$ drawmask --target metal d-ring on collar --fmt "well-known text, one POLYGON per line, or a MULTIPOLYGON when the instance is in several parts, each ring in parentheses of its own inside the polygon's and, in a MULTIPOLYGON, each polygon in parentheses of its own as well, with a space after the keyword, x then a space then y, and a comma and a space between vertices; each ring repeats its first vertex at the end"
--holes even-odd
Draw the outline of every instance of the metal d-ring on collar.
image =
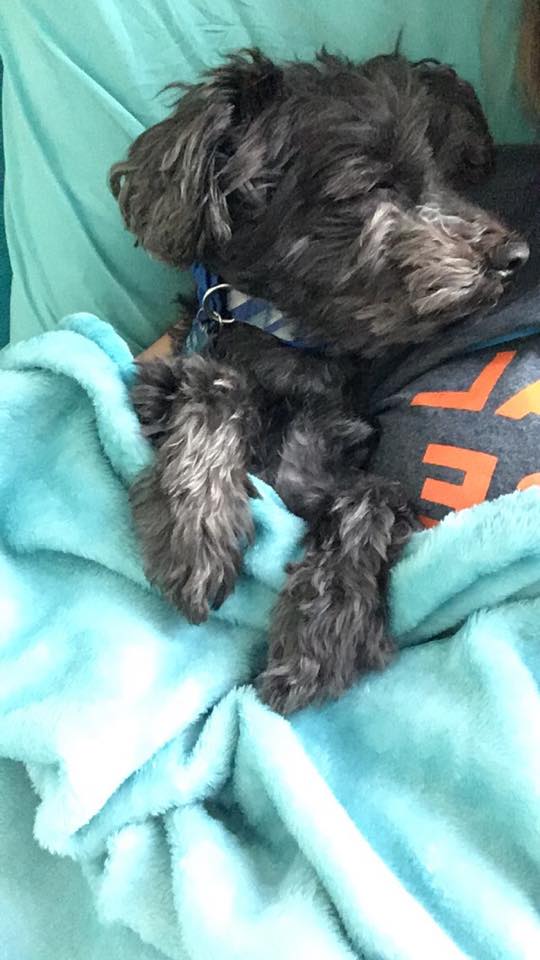
POLYGON ((222 317, 218 310, 211 306, 208 302, 214 294, 220 291, 228 290, 232 289, 231 285, 227 283, 220 283, 209 287, 205 292, 197 316, 198 318, 202 313, 210 320, 215 322, 221 325, 235 323, 235 317, 222 317))

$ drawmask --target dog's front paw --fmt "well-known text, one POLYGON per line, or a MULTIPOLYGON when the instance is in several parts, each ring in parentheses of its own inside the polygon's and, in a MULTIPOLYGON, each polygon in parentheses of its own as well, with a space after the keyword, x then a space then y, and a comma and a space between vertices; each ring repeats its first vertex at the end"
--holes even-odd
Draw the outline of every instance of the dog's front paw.
POLYGON ((253 537, 253 523, 249 500, 252 491, 248 481, 235 491, 235 498, 215 512, 210 511, 202 493, 200 500, 185 490, 178 490, 174 501, 161 490, 158 471, 149 469, 135 482, 130 494, 136 528, 142 548, 144 565, 149 580, 158 587, 170 602, 181 610, 191 623, 200 623, 207 619, 211 609, 217 609, 233 590, 242 564, 243 550, 253 537))
POLYGON ((340 558, 338 551, 332 557, 329 551, 323 559, 307 556, 305 561, 291 567, 287 584, 278 602, 271 628, 269 662, 256 684, 262 700, 276 711, 287 714, 318 701, 337 697, 352 685, 361 673, 371 669, 381 669, 389 663, 394 652, 394 646, 386 631, 383 601, 378 593, 363 591, 361 583, 350 577, 341 577, 340 558))
POLYGON ((169 379, 152 382, 152 392, 140 387, 137 412, 148 414, 142 424, 151 429, 159 398, 164 393, 164 410, 160 421, 155 465, 138 479, 131 492, 134 519, 141 543, 147 576, 192 623, 200 623, 208 617, 210 609, 219 607, 233 589, 241 566, 244 548, 253 538, 253 523, 249 499, 255 494, 247 473, 249 435, 252 419, 249 389, 244 376, 223 364, 198 355, 176 361, 174 386, 169 379))
POLYGON ((328 513, 313 524, 307 536, 305 557, 300 563, 291 565, 287 582, 278 602, 271 628, 268 666, 258 679, 257 686, 263 701, 281 713, 289 713, 314 702, 339 696, 364 672, 383 669, 393 657, 394 645, 387 631, 385 593, 386 575, 415 526, 411 512, 399 487, 367 478, 355 489, 337 497, 328 513))

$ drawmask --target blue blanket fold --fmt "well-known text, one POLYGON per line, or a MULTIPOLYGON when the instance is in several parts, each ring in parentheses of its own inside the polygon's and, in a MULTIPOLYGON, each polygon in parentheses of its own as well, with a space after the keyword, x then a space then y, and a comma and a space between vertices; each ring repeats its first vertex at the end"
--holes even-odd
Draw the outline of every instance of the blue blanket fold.
POLYGON ((120 924, 163 955, 178 960, 339 960, 356 957, 390 960, 536 960, 540 955, 540 697, 540 490, 534 488, 450 517, 434 530, 415 536, 390 580, 392 626, 402 650, 394 665, 381 675, 368 676, 339 701, 283 720, 259 704, 249 685, 264 657, 268 617, 284 577, 284 566, 300 549, 303 526, 262 482, 253 505, 257 533, 236 592, 204 626, 190 626, 145 582, 127 501, 128 484, 152 459, 127 398, 134 367, 128 350, 108 325, 88 315, 76 315, 61 329, 0 353, 0 757, 23 762, 39 799, 34 830, 38 844, 81 865, 102 922, 120 924))

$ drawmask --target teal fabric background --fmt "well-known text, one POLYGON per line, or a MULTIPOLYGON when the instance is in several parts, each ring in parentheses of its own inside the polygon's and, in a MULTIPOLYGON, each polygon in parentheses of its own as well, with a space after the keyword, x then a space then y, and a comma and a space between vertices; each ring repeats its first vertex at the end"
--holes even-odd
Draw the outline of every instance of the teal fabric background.
POLYGON ((167 97, 157 97, 158 91, 173 79, 192 80, 232 49, 258 43, 272 55, 310 57, 322 43, 357 58, 392 49, 402 27, 404 52, 415 58, 431 55, 453 63, 478 88, 499 141, 531 139, 532 135, 518 109, 513 80, 514 51, 520 4, 511 0, 326 0, 191 0, 5 0, 0 9, 0 53, 4 59, 4 117, 6 132, 7 203, 6 224, 13 269, 12 334, 14 341, 56 326, 67 313, 87 309, 109 320, 136 350, 148 344, 173 320, 179 279, 174 272, 150 261, 125 232, 106 184, 108 169, 140 131, 167 112, 167 97), (483 44, 488 71, 483 73, 479 52, 483 44))
POLYGON ((4 214, 4 160, 2 118, 2 78, 3 70, 2 63, 0 59, 0 349, 7 343, 9 335, 9 306, 11 282, 11 270, 5 233, 4 214))
MULTIPOLYGON (((260 915, 251 898, 259 877, 264 897, 272 887, 274 845, 290 844, 291 889, 300 907, 314 888, 313 869, 341 901, 348 935, 357 938, 354 955, 441 957, 442 953, 414 940, 434 909, 437 929, 449 931, 449 950, 484 959, 524 960, 539 955, 539 930, 528 901, 524 867, 538 862, 538 834, 529 804, 538 749, 525 695, 535 696, 531 679, 538 676, 535 611, 525 602, 511 607, 512 627, 483 613, 455 638, 411 648, 395 672, 380 679, 359 700, 355 691, 337 706, 299 718, 295 731, 271 726, 259 752, 276 765, 263 767, 264 783, 249 754, 251 724, 245 723, 238 792, 246 798, 253 777, 252 827, 243 838, 231 819, 227 857, 247 849, 238 880, 247 895, 247 921, 260 915), (334 792, 331 817, 304 783, 282 800, 283 830, 267 831, 269 795, 279 795, 287 772, 287 753, 278 751, 294 739, 295 757, 307 756, 334 792), (360 857, 352 866, 386 860, 382 895, 375 884, 331 874, 339 855, 361 831, 360 857), (403 866, 405 909, 389 910, 385 898, 397 862, 403 866), (334 851, 327 827, 338 810, 348 829, 334 851), (379 938, 396 936, 402 954, 371 940, 374 929, 379 938), (421 923, 409 913, 413 896, 424 903, 421 923), (412 689, 406 675, 412 662, 415 680, 410 702, 399 692, 412 689), (382 721, 371 738, 368 722, 372 709, 382 721), (480 714, 488 716, 485 729, 470 735, 480 714), (432 667, 444 647, 449 649, 438 672, 432 667), (518 755, 523 784, 513 776, 518 755), (424 849, 411 841, 420 834, 426 842, 424 849), (297 841, 302 849, 294 873, 297 841), (488 891, 486 864, 494 881, 488 891), (376 805, 382 792, 390 803, 376 805)), ((301 0, 97 0, 0 0, 0 50, 5 66, 3 108, 6 143, 6 224, 13 266, 12 335, 15 341, 57 326, 70 311, 88 309, 109 319, 136 350, 150 342, 174 318, 178 277, 133 248, 106 188, 106 171, 138 133, 165 113, 166 101, 155 96, 171 78, 191 79, 230 49, 257 41, 275 55, 309 56, 321 42, 358 57, 391 48, 402 25, 405 53, 451 60, 477 86, 499 141, 531 140, 533 135, 516 106, 513 65, 519 3, 505 0, 301 0), (480 68, 479 47, 484 46, 486 72, 480 68)), ((96 863, 116 896, 106 928, 100 921, 78 863, 44 852, 32 837, 38 801, 20 764, 0 760, 0 952, 3 960, 154 960, 166 956, 133 933, 141 927, 159 943, 168 931, 153 903, 170 900, 168 871, 174 864, 185 898, 189 957, 219 960, 234 953, 235 939, 224 929, 221 952, 212 949, 213 923, 230 883, 231 869, 216 873, 213 857, 202 858, 201 884, 206 900, 181 872, 200 839, 208 841, 219 820, 171 824, 185 844, 154 860, 153 815, 142 822, 132 845, 112 842, 108 861, 100 853, 96 863), (142 851, 141 876, 149 879, 140 899, 126 883, 128 858, 142 851)), ((523 531, 503 505, 494 533, 489 526, 496 507, 488 504, 473 528, 438 533, 439 551, 417 550, 396 581, 395 606, 403 622, 416 612, 418 640, 455 626, 449 597, 432 590, 438 576, 453 597, 446 571, 464 572, 453 560, 471 540, 484 547, 503 531, 523 531), (429 582, 428 595, 416 588, 429 582)), ((79 467, 80 439, 96 438, 92 451, 100 451, 90 418, 82 430, 71 406, 68 413, 76 455, 66 458, 63 446, 42 488, 59 496, 64 516, 67 488, 76 501, 85 483, 51 486, 57 464, 79 467)), ((28 634, 25 642, 36 640, 36 659, 18 661, 16 647, 5 644, 30 705, 45 664, 37 635, 28 634)), ((0 230, 0 340, 6 333, 9 263, 0 230)), ((24 521, 27 486, 17 484, 0 499, 6 518, 16 501, 24 521)), ((540 511, 531 491, 522 519, 536 537, 540 511)), ((94 537, 98 548, 118 534, 114 519, 97 525, 94 537)), ((260 949, 282 916, 277 908, 253 937, 260 949)), ((38 409, 24 406, 24 392, 16 390, 23 417, 39 433, 38 409)), ((486 603, 485 580, 480 579, 477 601, 457 610, 454 620, 486 603)), ((334 955, 322 938, 311 955, 352 957, 347 944, 334 955)), ((119 481, 114 475, 108 485, 89 490, 105 503, 119 481)), ((32 766, 37 781, 54 754, 43 751, 32 766)), ((82 777, 86 752, 78 743, 72 755, 82 777)), ((334 922, 326 900, 315 902, 322 921, 334 922)), ((500 582, 489 569, 494 603, 501 600, 500 582)), ((104 668, 90 677, 110 677, 110 654, 104 650, 104 668)), ((23 716, 19 745, 33 746, 23 716)), ((88 637, 82 630, 74 654, 84 656, 88 637)), ((91 780, 97 783, 105 768, 99 757, 91 780)), ((517 582, 526 596, 527 561, 517 582)), ((7 726, 5 754, 16 751, 7 726)), ((0 607, 0 633, 7 628, 4 608, 0 607)), ((101 895, 102 918, 112 903, 101 895)), ((88 609, 91 616, 101 603, 94 596, 88 609)), ((43 376, 31 369, 24 382, 43 376)), ((40 737, 39 709, 33 732, 40 737)), ((81 515, 93 515, 82 500, 81 515)), ((96 870, 94 896, 102 879, 96 870)), ((34 529, 25 528, 35 548, 34 529)), ((189 755, 195 735, 184 744, 189 755)))

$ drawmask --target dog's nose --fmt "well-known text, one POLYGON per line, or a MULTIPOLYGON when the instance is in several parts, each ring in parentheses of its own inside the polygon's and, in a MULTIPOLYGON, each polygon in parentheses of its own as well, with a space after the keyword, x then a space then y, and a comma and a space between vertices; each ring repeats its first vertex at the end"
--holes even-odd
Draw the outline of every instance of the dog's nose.
POLYGON ((526 263, 529 257, 529 248, 526 242, 522 240, 508 240, 493 249, 489 255, 491 266, 498 271, 509 274, 514 273, 526 263))

